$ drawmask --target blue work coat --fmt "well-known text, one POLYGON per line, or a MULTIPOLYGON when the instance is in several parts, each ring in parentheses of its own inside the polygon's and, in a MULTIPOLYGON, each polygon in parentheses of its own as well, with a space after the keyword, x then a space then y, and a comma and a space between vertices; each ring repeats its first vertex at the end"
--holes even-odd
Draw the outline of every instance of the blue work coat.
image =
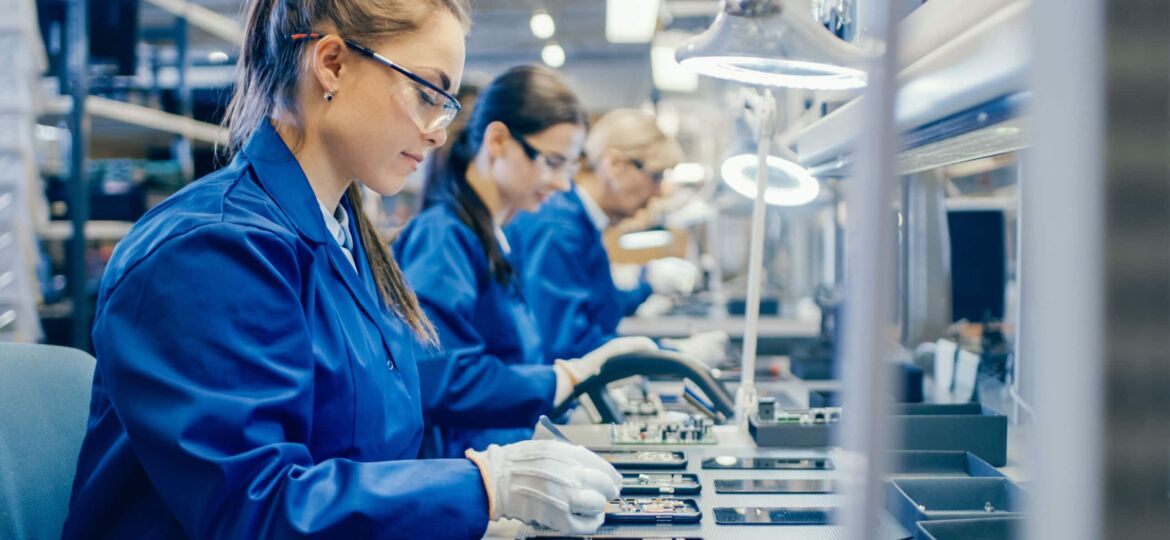
POLYGON ((539 415, 551 412, 556 386, 555 372, 542 353, 538 327, 515 279, 504 286, 490 273, 487 255, 472 230, 457 217, 451 203, 433 205, 412 219, 393 244, 395 256, 437 332, 449 363, 426 373, 424 384, 442 384, 427 394, 437 399, 423 404, 428 420, 439 428, 443 456, 461 455, 466 448, 482 449, 491 443, 501 444, 530 439, 539 415))
POLYGON ((623 317, 632 314, 651 293, 649 285, 642 283, 637 289, 626 291, 618 289, 613 282, 610 263, 600 232, 591 220, 575 189, 553 196, 534 213, 522 213, 505 229, 522 279, 525 295, 540 325, 545 355, 550 358, 579 358, 615 337, 617 327, 623 317))
POLYGON ((97 360, 88 430, 81 450, 64 537, 69 538, 440 538, 481 537, 488 521, 488 502, 479 470, 467 459, 416 460, 423 429, 418 363, 439 353, 423 344, 380 301, 358 232, 354 226, 356 272, 327 231, 319 205, 299 164, 267 121, 229 166, 187 187, 146 214, 118 246, 102 278, 93 336, 97 360))

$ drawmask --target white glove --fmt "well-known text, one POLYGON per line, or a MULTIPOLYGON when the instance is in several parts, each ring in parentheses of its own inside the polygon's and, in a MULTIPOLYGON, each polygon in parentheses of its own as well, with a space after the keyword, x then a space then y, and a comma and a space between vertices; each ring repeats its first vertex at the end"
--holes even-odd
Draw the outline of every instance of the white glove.
POLYGON ((701 362, 710 368, 720 367, 727 359, 727 350, 730 340, 729 335, 723 331, 712 331, 697 333, 688 338, 674 339, 662 339, 661 342, 664 347, 670 348, 701 362))
POLYGON ((643 268, 639 265, 635 264, 614 264, 611 268, 611 275, 615 285, 618 289, 627 291, 636 289, 641 285, 643 268))
POLYGON ((557 360, 554 365, 557 381, 556 394, 553 402, 558 405, 567 399, 576 385, 599 372, 606 361, 615 356, 636 352, 658 350, 657 344, 649 338, 640 336, 614 338, 581 358, 569 360, 557 360))
POLYGON ((668 212, 665 217, 664 224, 667 229, 686 229, 692 226, 712 221, 718 215, 718 211, 710 204, 696 196, 680 207, 675 210, 668 212))
POLYGON ((481 453, 469 449, 465 454, 480 470, 489 499, 489 514, 492 521, 505 517, 542 525, 569 534, 587 534, 596 531, 604 522, 604 514, 608 501, 618 497, 622 476, 608 463, 583 447, 552 440, 533 440, 501 446, 493 444, 481 453))
POLYGON ((635 310, 635 316, 639 318, 644 318, 653 319, 665 315, 668 311, 674 307, 675 302, 671 297, 659 294, 652 294, 635 310))
POLYGON ((694 289, 699 279, 700 273, 697 266, 686 260, 674 257, 651 260, 646 266, 646 279, 655 293, 667 295, 678 293, 689 295, 694 289))

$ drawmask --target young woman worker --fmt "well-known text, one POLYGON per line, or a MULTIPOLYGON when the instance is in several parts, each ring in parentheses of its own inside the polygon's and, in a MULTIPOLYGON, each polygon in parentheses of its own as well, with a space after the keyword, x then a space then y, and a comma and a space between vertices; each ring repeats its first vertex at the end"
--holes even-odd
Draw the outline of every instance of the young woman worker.
POLYGON ((88 431, 79 459, 65 538, 291 538, 295 537, 382 538, 468 538, 482 536, 488 521, 505 515, 581 534, 599 527, 607 499, 617 495, 620 477, 606 462, 582 448, 552 441, 527 441, 444 460, 416 460, 423 430, 422 403, 429 400, 416 364, 435 354, 432 327, 394 262, 359 209, 359 186, 394 194, 428 151, 445 142, 444 129, 460 106, 451 96, 462 76, 468 7, 465 0, 254 0, 249 4, 237 84, 227 119, 235 157, 229 166, 191 185, 148 213, 120 244, 103 277, 93 335, 98 360, 88 431))

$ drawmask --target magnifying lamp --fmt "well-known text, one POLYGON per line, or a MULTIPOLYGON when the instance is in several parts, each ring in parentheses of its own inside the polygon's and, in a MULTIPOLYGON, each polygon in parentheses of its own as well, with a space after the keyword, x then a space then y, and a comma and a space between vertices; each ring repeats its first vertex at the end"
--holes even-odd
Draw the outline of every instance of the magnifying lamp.
POLYGON ((866 87, 865 61, 868 51, 838 38, 814 19, 810 0, 724 0, 722 10, 708 30, 690 40, 677 50, 676 57, 681 65, 704 75, 754 85, 821 90, 841 90, 866 87))

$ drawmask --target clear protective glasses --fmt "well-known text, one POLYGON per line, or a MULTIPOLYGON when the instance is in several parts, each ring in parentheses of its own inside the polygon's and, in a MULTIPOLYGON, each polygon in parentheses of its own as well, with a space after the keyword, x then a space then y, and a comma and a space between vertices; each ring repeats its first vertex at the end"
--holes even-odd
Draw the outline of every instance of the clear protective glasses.
MULTIPOLYGON (((348 47, 406 77, 410 84, 395 86, 393 95, 404 108, 421 131, 429 133, 447 128, 453 121, 460 111, 461 106, 457 98, 429 81, 376 52, 347 38, 342 38, 348 47)), ((294 41, 304 39, 313 40, 324 36, 316 33, 300 33, 290 35, 294 41)))
POLYGON ((535 161, 539 160, 548 168, 551 173, 556 174, 565 173, 571 177, 575 176, 580 170, 580 163, 579 159, 573 159, 557 153, 544 152, 540 150, 527 141, 525 137, 512 128, 508 127, 509 133, 521 146, 526 156, 531 160, 535 161))

